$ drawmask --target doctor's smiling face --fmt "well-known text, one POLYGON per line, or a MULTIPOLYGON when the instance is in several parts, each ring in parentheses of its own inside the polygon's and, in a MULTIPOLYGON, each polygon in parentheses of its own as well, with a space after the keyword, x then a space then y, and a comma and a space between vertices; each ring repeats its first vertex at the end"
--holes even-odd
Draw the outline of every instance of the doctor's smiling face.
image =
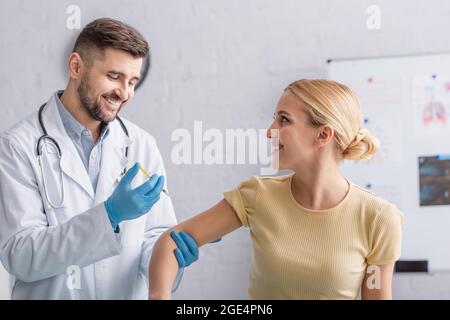
POLYGON ((102 18, 93 21, 84 27, 76 41, 72 53, 69 58, 69 69, 70 79, 69 84, 60 100, 67 102, 66 106, 82 124, 95 129, 99 124, 113 121, 123 106, 133 97, 136 84, 139 80, 143 59, 149 52, 148 43, 138 31, 132 27, 117 20, 106 18, 102 18))
POLYGON ((94 57, 90 57, 91 61, 83 64, 83 70, 79 80, 78 91, 81 107, 94 119, 101 122, 109 122, 114 120, 121 109, 133 96, 135 87, 139 79, 143 59, 134 57, 126 52, 118 49, 108 48, 101 53, 96 53, 94 57))

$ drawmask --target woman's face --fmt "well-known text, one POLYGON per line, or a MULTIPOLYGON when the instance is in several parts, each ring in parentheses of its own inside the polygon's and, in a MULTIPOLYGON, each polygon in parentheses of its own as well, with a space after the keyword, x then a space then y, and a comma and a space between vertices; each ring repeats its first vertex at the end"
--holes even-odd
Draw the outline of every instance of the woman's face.
POLYGON ((286 91, 281 97, 275 110, 274 119, 267 132, 267 136, 270 140, 276 136, 271 134, 271 129, 278 129, 279 143, 279 169, 295 169, 301 167, 307 166, 314 161, 314 156, 316 148, 319 129, 312 126, 309 122, 305 107, 301 101, 296 96, 286 91))

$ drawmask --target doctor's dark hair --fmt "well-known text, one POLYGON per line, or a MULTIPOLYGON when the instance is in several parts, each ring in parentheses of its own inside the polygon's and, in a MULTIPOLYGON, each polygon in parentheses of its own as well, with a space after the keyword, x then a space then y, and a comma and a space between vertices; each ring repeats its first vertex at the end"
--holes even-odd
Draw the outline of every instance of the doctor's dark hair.
POLYGON ((107 48, 112 48, 124 51, 136 58, 145 57, 149 52, 149 47, 147 42, 143 36, 134 28, 120 21, 109 18, 101 18, 93 21, 85 26, 79 35, 74 45, 73 52, 77 52, 84 59, 89 63, 91 62, 92 55, 96 53, 102 53, 107 48))

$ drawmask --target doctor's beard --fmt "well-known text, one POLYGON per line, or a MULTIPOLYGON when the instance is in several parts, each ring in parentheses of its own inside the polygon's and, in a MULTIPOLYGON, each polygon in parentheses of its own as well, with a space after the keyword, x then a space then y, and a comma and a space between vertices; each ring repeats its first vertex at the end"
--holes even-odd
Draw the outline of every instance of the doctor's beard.
POLYGON ((80 86, 78 88, 78 94, 80 99, 81 105, 87 112, 92 118, 103 123, 108 123, 114 120, 124 105, 123 102, 117 111, 113 116, 109 116, 103 112, 100 103, 102 96, 109 98, 115 101, 122 100, 113 92, 108 94, 104 94, 97 97, 91 97, 90 92, 91 87, 89 84, 88 76, 84 75, 81 80, 80 86))

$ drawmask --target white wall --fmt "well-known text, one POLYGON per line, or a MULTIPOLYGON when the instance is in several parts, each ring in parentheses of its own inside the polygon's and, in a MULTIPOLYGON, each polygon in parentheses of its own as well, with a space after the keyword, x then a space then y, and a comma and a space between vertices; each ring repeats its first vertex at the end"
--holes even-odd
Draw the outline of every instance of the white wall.
MULTIPOLYGON (((174 144, 169 137, 174 129, 184 127, 192 131, 194 120, 203 120, 203 128, 265 128, 271 120, 274 106, 281 91, 291 81, 305 77, 320 77, 326 74, 326 59, 335 58, 450 51, 450 43, 444 32, 449 29, 450 2, 443 0, 430 1, 410 0, 395 1, 379 0, 300 1, 296 0, 176 0, 158 1, 154 0, 48 1, 21 0, 17 1, 2 1, 0 13, 0 38, 1 48, 0 79, 1 108, 0 131, 5 130, 26 115, 36 110, 55 90, 63 88, 66 82, 64 66, 67 53, 77 32, 66 29, 66 7, 71 4, 80 5, 83 24, 102 16, 118 18, 135 26, 149 39, 153 54, 153 65, 150 77, 124 112, 127 117, 155 135, 167 165, 169 185, 179 221, 207 208, 221 199, 223 191, 233 188, 240 181, 258 173, 258 166, 229 165, 217 166, 184 165, 176 166, 170 160, 170 151, 174 144), (367 7, 375 3, 381 7, 381 30, 373 31, 366 29, 367 7)), ((246 298, 247 277, 251 248, 247 230, 243 229, 223 239, 221 243, 204 247, 200 261, 188 270, 175 298, 246 298)))

